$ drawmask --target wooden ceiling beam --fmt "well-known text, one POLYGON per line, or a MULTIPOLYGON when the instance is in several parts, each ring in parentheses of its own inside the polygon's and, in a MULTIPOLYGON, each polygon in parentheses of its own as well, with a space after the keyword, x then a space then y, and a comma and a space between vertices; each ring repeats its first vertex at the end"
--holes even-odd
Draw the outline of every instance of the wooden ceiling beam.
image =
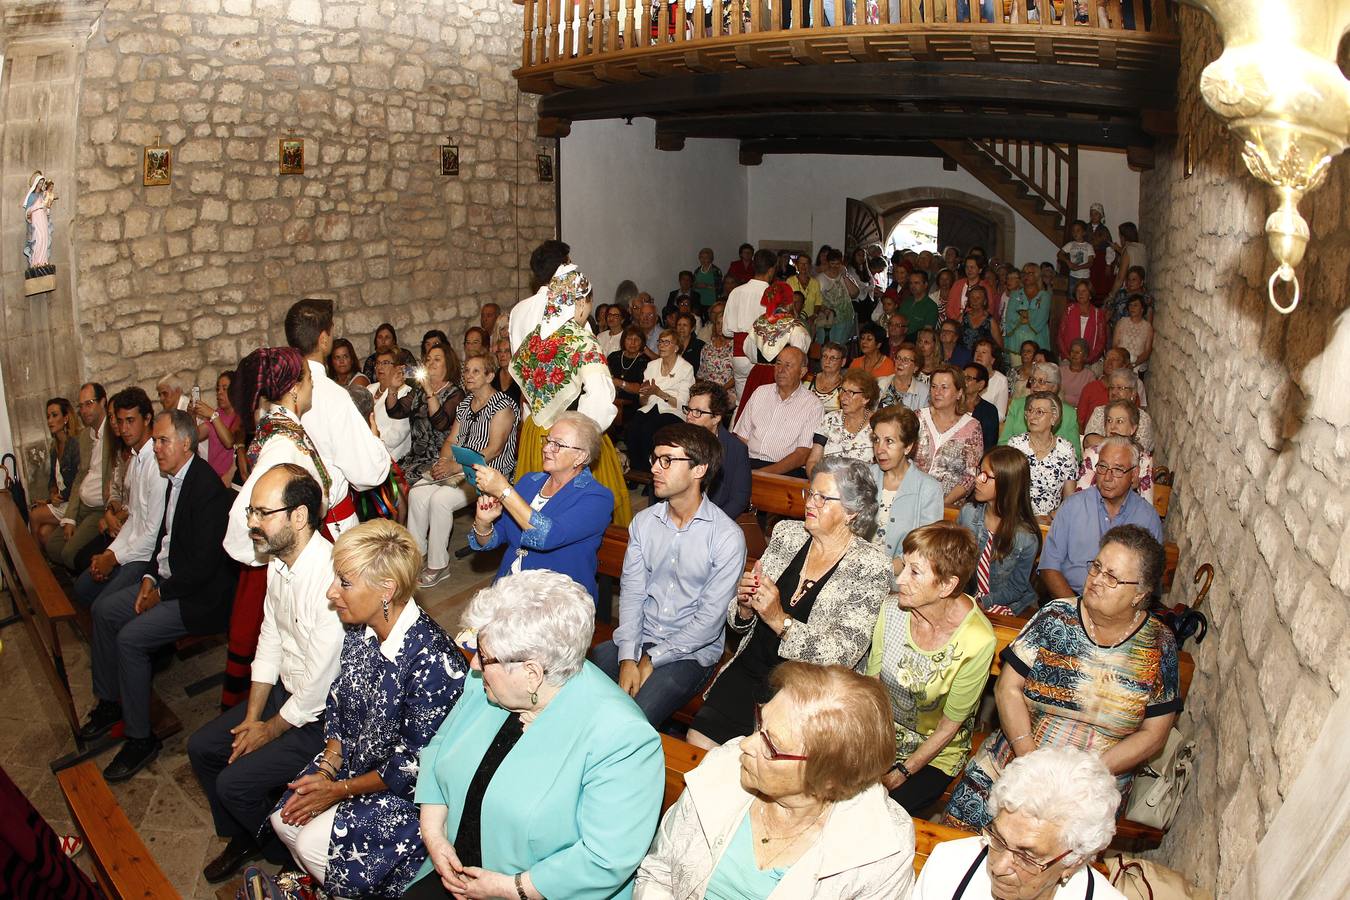
POLYGON ((766 154, 814 154, 895 156, 935 158, 942 156, 941 151, 929 141, 897 139, 893 140, 868 140, 831 137, 812 137, 806 138, 785 137, 779 138, 744 140, 740 142, 740 152, 743 158, 747 153, 762 156, 766 154))

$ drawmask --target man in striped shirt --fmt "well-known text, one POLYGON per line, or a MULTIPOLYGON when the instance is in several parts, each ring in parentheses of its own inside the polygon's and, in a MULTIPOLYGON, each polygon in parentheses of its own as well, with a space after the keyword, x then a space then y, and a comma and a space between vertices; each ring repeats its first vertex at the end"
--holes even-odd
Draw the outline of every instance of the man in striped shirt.
POLYGON ((809 455, 815 434, 824 415, 823 405, 813 392, 802 384, 807 368, 806 355, 794 347, 787 347, 780 352, 774 364, 774 383, 760 386, 752 393, 732 432, 747 445, 751 468, 770 473, 805 477, 804 465, 809 455))

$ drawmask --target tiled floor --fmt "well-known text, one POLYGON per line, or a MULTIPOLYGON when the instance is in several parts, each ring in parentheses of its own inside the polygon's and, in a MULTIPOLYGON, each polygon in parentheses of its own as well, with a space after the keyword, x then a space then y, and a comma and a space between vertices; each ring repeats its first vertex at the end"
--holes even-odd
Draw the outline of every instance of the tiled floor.
MULTIPOLYGON (((186 756, 187 736, 218 713, 219 687, 189 699, 183 687, 224 669, 224 645, 185 660, 176 660, 155 678, 156 692, 184 724, 181 731, 168 739, 159 758, 127 783, 112 786, 113 793, 159 865, 184 898, 233 898, 234 885, 210 886, 200 872, 225 844, 215 836, 205 801, 186 756)), ((0 764, 59 834, 73 831, 71 816, 48 763, 74 750, 74 742, 22 624, 16 623, 0 631, 0 693, 0 764)), ((462 561, 452 559, 452 576, 430 591, 418 593, 418 602, 451 633, 472 593, 491 579, 499 557, 476 554, 462 561)), ((62 638, 77 710, 83 715, 92 704, 87 644, 70 630, 62 628, 62 638)), ((9 595, 0 593, 0 616, 10 610, 9 595)), ((113 747, 98 757, 98 765, 105 766, 117 750, 113 747)))

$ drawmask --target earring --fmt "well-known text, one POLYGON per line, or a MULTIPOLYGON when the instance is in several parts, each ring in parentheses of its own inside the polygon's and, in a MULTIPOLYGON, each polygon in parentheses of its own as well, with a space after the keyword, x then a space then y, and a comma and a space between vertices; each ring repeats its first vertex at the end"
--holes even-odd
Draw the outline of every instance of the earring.
POLYGON ((533 706, 537 705, 538 697, 537 691, 530 691, 529 695, 531 704, 533 706))
POLYGON ((390 603, 388 597, 382 598, 382 610, 384 619, 388 622, 390 610, 390 603))

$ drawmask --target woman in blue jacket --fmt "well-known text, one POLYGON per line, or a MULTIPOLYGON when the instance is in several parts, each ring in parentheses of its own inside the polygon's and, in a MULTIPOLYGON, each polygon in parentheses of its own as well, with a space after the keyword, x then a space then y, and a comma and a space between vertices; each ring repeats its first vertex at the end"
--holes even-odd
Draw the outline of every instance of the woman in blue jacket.
POLYGON ((465 614, 463 642, 477 648, 463 695, 422 754, 416 796, 428 859, 404 900, 458 896, 574 900, 625 900, 632 897, 633 875, 655 835, 664 787, 664 760, 660 738, 628 695, 585 658, 593 633, 594 609, 580 586, 558 573, 538 571, 509 576, 477 594, 465 614))
POLYGON ((1013 448, 1001 446, 990 449, 983 459, 973 487, 973 500, 962 507, 957 521, 974 534, 979 546, 978 566, 966 590, 985 611, 1008 615, 1026 615, 1038 598, 1030 580, 1034 564, 1041 547, 1041 532, 1031 505, 1029 464, 1026 456, 1013 448))
POLYGON ((485 465, 474 466, 479 496, 469 545, 475 550, 486 551, 505 545, 507 549, 496 577, 501 578, 511 573, 544 568, 567 575, 588 591, 593 599, 597 596, 596 575, 599 547, 615 507, 611 491, 596 481, 587 468, 600 452, 601 431, 589 417, 574 411, 560 415, 549 429, 543 443, 543 471, 524 474, 514 488, 502 473, 485 465))
POLYGON ((915 413, 900 403, 878 409, 871 417, 874 465, 872 471, 878 494, 878 528, 874 542, 884 547, 896 573, 900 569, 899 559, 904 539, 909 532, 924 525, 943 520, 943 492, 937 480, 919 469, 911 460, 918 437, 919 424, 915 413))

